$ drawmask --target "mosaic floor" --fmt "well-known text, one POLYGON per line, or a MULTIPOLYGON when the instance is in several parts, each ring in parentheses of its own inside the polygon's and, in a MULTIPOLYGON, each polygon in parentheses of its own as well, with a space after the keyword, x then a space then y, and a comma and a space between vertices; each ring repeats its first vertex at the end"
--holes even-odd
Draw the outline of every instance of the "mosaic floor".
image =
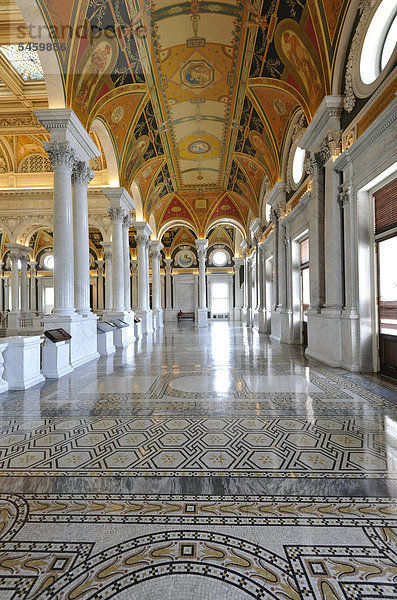
POLYGON ((281 600, 354 600, 397 599, 397 386, 372 376, 361 376, 307 361, 300 348, 280 345, 239 325, 214 324, 206 331, 197 331, 189 322, 166 327, 108 358, 88 364, 57 382, 50 381, 25 392, 0 394, 0 600, 22 599, 235 600, 250 598, 281 600))

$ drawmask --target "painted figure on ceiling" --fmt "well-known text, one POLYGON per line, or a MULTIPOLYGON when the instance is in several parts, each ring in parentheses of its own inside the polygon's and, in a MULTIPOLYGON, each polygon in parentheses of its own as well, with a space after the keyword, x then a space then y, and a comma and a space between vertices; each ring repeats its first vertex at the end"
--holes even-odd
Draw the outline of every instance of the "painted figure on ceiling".
POLYGON ((100 76, 104 73, 106 68, 110 62, 111 56, 111 48, 109 44, 107 44, 98 47, 93 53, 90 59, 90 61, 87 67, 80 86, 80 90, 77 97, 77 101, 82 110, 85 104, 89 102, 92 90, 97 83, 100 76))

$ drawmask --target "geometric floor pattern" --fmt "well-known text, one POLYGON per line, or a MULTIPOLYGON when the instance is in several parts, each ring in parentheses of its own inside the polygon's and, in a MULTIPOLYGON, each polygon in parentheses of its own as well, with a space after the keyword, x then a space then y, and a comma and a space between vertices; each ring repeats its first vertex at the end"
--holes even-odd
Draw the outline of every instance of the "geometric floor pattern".
POLYGON ((215 323, 206 330, 197 330, 191 323, 171 324, 111 356, 89 363, 57 381, 49 380, 26 391, 0 394, 0 600, 98 600, 245 600, 249 598, 272 600, 358 600, 397 599, 397 386, 391 381, 330 368, 305 358, 301 347, 281 345, 239 324, 215 323))
POLYGON ((80 598, 176 598, 245 598, 334 600, 338 599, 397 598, 397 504, 387 499, 318 498, 230 497, 105 496, 98 494, 94 496, 52 495, 0 496, 0 509, 4 524, 1 532, 0 593, 9 598, 75 599, 80 598), (56 541, 51 534, 55 522, 58 534, 56 541))
POLYGON ((397 438, 381 417, 369 421, 360 419, 322 418, 310 420, 301 418, 241 418, 237 419, 180 417, 176 418, 89 418, 66 420, 48 419, 26 422, 13 419, 0 421, 0 476, 62 476, 70 474, 77 476, 186 476, 219 475, 262 477, 317 477, 328 478, 397 477, 397 438))

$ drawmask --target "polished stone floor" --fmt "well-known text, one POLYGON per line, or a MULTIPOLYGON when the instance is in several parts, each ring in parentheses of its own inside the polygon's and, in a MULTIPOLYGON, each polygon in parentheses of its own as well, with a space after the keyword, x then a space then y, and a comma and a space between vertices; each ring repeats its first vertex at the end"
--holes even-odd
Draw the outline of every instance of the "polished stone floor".
POLYGON ((206 330, 197 330, 192 323, 171 324, 110 357, 89 364, 56 382, 49 381, 28 391, 0 394, 0 600, 44 598, 85 600, 103 598, 132 599, 215 600, 252 598, 333 600, 397 598, 397 385, 378 377, 357 375, 305 360, 302 348, 278 344, 240 325, 214 323, 206 330))

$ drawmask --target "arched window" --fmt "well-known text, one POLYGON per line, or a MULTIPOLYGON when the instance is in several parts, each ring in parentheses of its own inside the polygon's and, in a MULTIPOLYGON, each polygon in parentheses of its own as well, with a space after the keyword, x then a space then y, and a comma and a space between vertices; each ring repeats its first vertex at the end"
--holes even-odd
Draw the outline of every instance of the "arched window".
POLYGON ((46 255, 44 258, 43 263, 44 267, 49 270, 53 270, 54 268, 54 256, 52 255, 46 255))
POLYGON ((368 85, 375 81, 386 66, 393 52, 396 45, 397 35, 397 6, 394 0, 383 0, 379 5, 374 14, 367 30, 361 50, 360 63, 360 76, 363 83, 368 85))

